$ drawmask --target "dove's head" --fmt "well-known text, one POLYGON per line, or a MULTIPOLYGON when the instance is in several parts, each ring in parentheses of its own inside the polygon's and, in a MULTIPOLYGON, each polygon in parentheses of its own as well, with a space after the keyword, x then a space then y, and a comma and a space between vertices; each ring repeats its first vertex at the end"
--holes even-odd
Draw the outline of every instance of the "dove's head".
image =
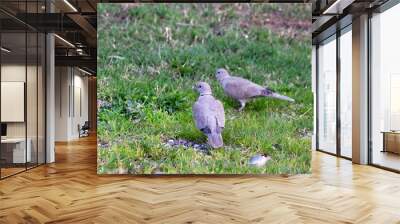
POLYGON ((225 78, 229 76, 229 75, 228 71, 222 68, 220 68, 216 70, 216 77, 218 81, 222 81, 225 78))
POLYGON ((197 82, 194 87, 194 89, 196 89, 200 94, 201 95, 212 95, 212 91, 210 85, 208 83, 204 82, 197 82))

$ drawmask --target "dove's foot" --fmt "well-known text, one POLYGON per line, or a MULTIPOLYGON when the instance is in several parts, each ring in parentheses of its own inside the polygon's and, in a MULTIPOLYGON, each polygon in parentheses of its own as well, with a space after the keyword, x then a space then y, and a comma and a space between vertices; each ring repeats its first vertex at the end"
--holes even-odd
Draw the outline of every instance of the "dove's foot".
POLYGON ((241 112, 244 108, 246 104, 246 102, 241 100, 242 101, 239 101, 241 106, 240 107, 238 110, 238 112, 241 112))

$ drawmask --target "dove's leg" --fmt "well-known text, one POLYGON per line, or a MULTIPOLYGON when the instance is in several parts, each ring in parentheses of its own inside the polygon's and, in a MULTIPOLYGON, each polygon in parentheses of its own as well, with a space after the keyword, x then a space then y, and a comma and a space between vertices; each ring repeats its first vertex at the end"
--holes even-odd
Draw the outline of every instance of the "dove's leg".
POLYGON ((240 107, 238 110, 238 111, 242 111, 244 108, 246 104, 246 100, 239 100, 241 106, 240 107))

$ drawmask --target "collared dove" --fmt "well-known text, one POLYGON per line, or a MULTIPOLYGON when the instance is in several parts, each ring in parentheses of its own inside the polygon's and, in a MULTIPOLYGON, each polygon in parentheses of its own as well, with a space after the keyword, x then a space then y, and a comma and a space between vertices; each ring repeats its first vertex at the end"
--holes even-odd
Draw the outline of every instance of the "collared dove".
POLYGON ((211 147, 215 148, 219 148, 223 146, 222 131, 224 127, 225 123, 225 118, 224 109, 222 103, 214 98, 212 95, 211 87, 207 83, 203 82, 198 82, 194 87, 200 94, 197 101, 194 104, 192 108, 194 121, 197 128, 205 134, 208 138, 208 143, 211 147))
POLYGON ((262 97, 270 97, 284 100, 294 102, 292 98, 276 93, 269 89, 265 87, 263 87, 248 80, 240 77, 231 76, 227 70, 221 68, 216 70, 216 77, 219 82, 222 86, 226 94, 240 102, 241 108, 240 106, 239 111, 243 110, 245 106, 247 101, 253 98, 262 97))

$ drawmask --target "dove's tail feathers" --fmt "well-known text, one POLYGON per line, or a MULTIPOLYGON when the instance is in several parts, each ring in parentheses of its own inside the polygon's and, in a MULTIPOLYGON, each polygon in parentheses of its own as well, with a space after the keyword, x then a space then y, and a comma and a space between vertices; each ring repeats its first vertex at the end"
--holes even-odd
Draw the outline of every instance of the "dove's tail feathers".
POLYGON ((215 148, 219 148, 223 146, 223 142, 222 135, 217 133, 212 133, 208 135, 208 143, 211 147, 215 148))
POLYGON ((263 90, 262 91, 262 95, 268 97, 270 97, 278 99, 285 100, 290 102, 294 102, 295 100, 291 98, 277 93, 267 88, 263 90))

